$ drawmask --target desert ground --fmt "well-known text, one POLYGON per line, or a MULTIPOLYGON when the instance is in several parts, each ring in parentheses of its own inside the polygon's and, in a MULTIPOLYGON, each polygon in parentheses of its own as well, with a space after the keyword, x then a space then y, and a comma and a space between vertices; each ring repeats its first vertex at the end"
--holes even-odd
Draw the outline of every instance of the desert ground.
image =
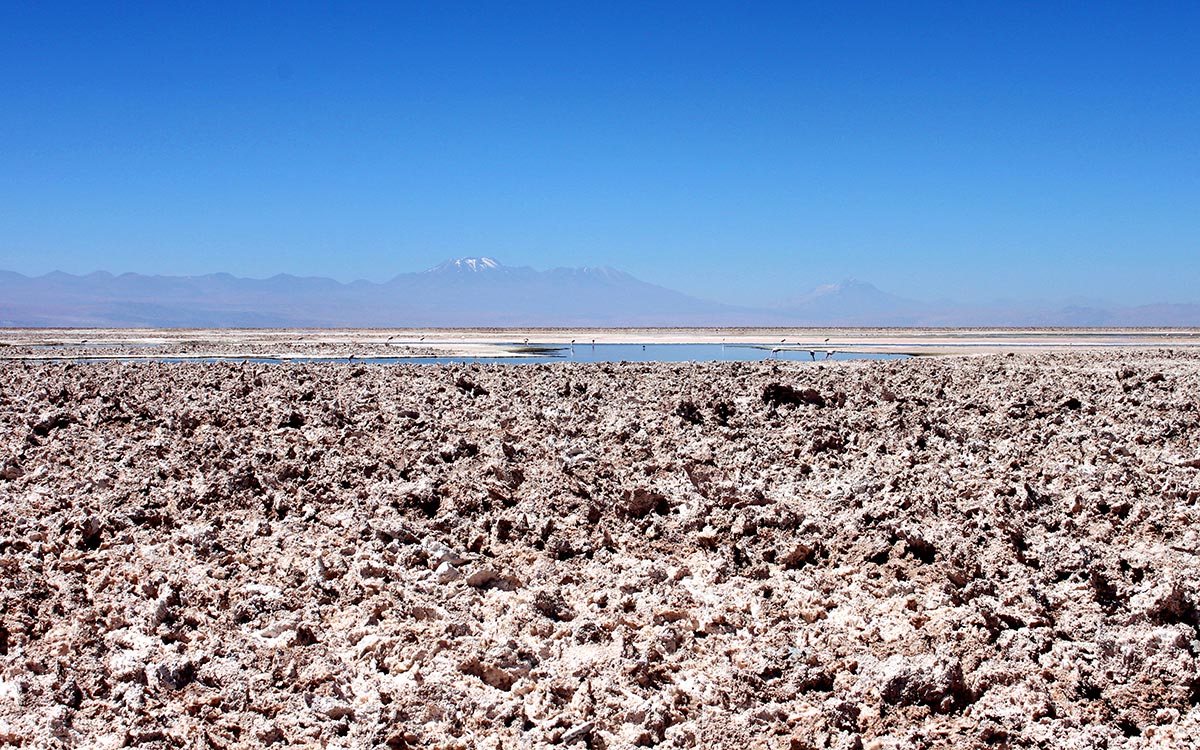
POLYGON ((884 748, 1183 748, 1200 734, 1200 354, 1178 336, 1149 333, 1157 348, 1073 348, 1075 343, 978 356, 822 363, 411 365, 6 361, 0 373, 0 745, 30 748, 531 748, 535 747, 884 748))

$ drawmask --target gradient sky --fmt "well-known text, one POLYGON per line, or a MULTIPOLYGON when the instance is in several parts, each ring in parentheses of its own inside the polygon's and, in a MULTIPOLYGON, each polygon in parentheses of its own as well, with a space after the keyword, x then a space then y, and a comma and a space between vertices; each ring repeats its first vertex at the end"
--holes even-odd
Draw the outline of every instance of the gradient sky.
POLYGON ((1119 302, 1200 301, 1200 2, 677 3, 400 2, 361 7, 311 3, 4 3, 0 8, 0 268, 31 274, 60 270, 267 276, 278 272, 380 280, 458 255, 491 255, 511 266, 609 265, 700 296, 744 303, 792 296, 827 281, 856 276, 893 292, 929 299, 1105 299, 1119 302))

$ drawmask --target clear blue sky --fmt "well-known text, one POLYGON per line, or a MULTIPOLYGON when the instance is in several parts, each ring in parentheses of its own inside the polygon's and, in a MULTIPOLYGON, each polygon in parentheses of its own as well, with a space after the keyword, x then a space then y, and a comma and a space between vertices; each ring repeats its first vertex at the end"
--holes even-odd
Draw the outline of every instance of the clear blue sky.
POLYGON ((705 3, 670 4, 546 2, 326 4, 292 3, 4 3, 0 9, 0 268, 35 274, 51 270, 269 275, 279 272, 381 280, 458 255, 491 255, 512 266, 607 265, 702 296, 738 301, 776 298, 851 275, 915 297, 1200 301, 1200 2, 705 3))

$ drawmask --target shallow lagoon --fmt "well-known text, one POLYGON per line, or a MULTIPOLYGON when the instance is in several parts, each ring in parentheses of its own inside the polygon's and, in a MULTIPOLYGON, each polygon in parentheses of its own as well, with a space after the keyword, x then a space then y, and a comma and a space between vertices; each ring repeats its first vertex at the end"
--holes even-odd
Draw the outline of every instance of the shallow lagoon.
POLYGON ((445 364, 468 363, 505 364, 640 362, 698 362, 778 360, 791 361, 860 360, 903 359, 909 355, 882 353, 827 352, 823 349, 809 349, 787 348, 765 344, 610 344, 544 345, 532 343, 496 344, 496 356, 430 357, 256 357, 252 356, 190 357, 144 355, 92 357, 82 356, 69 358, 75 362, 106 361, 147 361, 171 363, 192 362, 244 362, 267 363, 294 362, 319 362, 381 364, 445 364))
POLYGON ((779 347, 772 348, 770 344, 578 344, 571 346, 543 346, 532 343, 528 345, 514 345, 515 348, 538 349, 545 353, 531 353, 518 357, 503 357, 491 358, 479 357, 433 358, 407 361, 450 363, 475 362, 520 364, 566 362, 593 363, 616 362, 696 362, 777 360, 802 361, 877 359, 903 359, 906 355, 834 352, 828 355, 823 350, 795 349, 779 347))

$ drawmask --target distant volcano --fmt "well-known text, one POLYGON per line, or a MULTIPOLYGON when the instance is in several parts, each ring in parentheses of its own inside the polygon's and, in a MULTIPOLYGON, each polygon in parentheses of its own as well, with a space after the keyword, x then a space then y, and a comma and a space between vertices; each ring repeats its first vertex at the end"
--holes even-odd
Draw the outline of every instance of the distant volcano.
POLYGON ((504 267, 494 259, 486 257, 466 257, 446 261, 427 270, 426 273, 435 274, 470 272, 484 272, 492 270, 502 270, 504 267))
POLYGON ((780 303, 774 308, 790 318, 808 321, 815 324, 842 325, 874 325, 911 326, 920 325, 923 318, 930 310, 928 305, 884 292, 868 282, 851 279, 835 284, 824 284, 794 299, 780 303))

